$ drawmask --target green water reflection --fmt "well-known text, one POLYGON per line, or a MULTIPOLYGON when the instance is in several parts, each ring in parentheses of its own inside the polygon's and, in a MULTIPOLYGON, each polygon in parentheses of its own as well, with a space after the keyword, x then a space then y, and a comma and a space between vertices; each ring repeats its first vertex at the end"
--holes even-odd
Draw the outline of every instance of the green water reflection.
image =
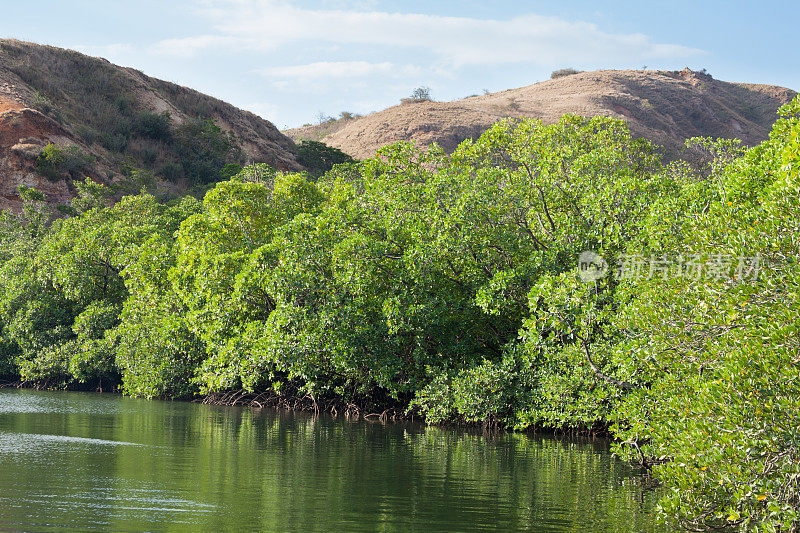
POLYGON ((343 420, 290 413, 139 400, 98 394, 0 390, 0 530, 226 531, 656 531, 651 515, 657 494, 645 490, 633 471, 609 455, 606 442, 563 440, 516 435, 487 436, 410 424, 347 423, 343 420))

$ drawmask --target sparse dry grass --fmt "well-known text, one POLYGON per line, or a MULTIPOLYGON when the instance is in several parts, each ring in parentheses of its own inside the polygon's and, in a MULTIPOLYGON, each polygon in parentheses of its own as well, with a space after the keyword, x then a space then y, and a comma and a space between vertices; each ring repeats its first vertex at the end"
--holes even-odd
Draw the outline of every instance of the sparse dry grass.
MULTIPOLYGON (((74 51, 11 40, 0 40, 0 76, 4 69, 18 76, 30 90, 25 104, 53 118, 109 163, 120 168, 137 167, 159 174, 162 168, 173 168, 179 160, 168 130, 158 132, 157 138, 153 138, 153 113, 145 96, 149 90, 186 117, 204 119, 225 115, 227 104, 187 88, 147 77, 135 70, 121 68, 101 59, 89 57, 74 51)), ((258 121, 253 121, 258 134, 273 135, 266 126, 259 128, 258 121)))

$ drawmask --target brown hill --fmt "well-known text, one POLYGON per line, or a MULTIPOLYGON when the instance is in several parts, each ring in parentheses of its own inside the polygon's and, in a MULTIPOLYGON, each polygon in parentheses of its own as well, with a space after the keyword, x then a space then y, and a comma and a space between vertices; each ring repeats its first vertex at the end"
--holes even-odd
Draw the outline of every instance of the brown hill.
POLYGON ((707 74, 686 69, 682 71, 655 71, 611 70, 577 73, 519 88, 448 102, 408 102, 363 117, 284 131, 295 140, 305 139, 320 140, 358 158, 370 157, 379 148, 396 141, 409 140, 425 145, 436 142, 450 152, 464 139, 478 136, 494 123, 504 118, 535 117, 547 124, 557 121, 563 114, 570 113, 588 116, 606 115, 626 120, 634 135, 647 138, 665 147, 666 152, 673 156, 679 152, 686 138, 697 136, 740 138, 749 146, 765 139, 779 107, 793 98, 796 92, 782 87, 717 81, 707 74))
POLYGON ((88 176, 105 183, 120 183, 133 167, 165 179, 163 185, 167 190, 185 191, 192 183, 191 169, 187 170, 184 151, 193 149, 190 143, 176 142, 173 133, 194 134, 200 142, 210 118, 223 130, 211 140, 228 143, 216 162, 264 162, 282 170, 302 170, 295 157, 295 145, 269 122, 253 114, 188 88, 146 76, 137 70, 116 66, 103 59, 89 57, 74 51, 13 40, 0 40, 0 209, 19 208, 18 185, 24 185, 41 189, 52 203, 64 203, 75 195, 73 180, 88 176), (64 153, 78 158, 72 167, 65 166, 65 172, 42 175, 39 155, 49 143, 61 148, 76 147, 64 153))

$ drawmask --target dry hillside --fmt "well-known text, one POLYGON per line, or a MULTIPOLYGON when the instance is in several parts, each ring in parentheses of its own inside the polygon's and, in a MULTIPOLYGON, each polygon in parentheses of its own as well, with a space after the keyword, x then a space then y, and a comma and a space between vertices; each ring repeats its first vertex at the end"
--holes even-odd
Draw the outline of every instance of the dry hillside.
MULTIPOLYGON (((686 138, 697 136, 739 138, 749 145, 765 139, 779 107, 791 100, 796 93, 783 87, 718 81, 706 74, 686 69, 682 71, 605 71, 583 72, 546 81, 520 88, 447 102, 430 101, 406 103, 359 118, 322 125, 331 132, 321 138, 324 142, 358 158, 370 157, 381 147, 396 141, 411 140, 424 145, 436 142, 450 152, 464 139, 477 136, 502 118, 534 117, 551 124, 567 113, 589 116, 603 115, 625 119, 635 135, 653 140, 673 155, 679 152, 686 138)), ((319 138, 319 125, 284 131, 295 140, 319 138)))
MULTIPOLYGON (((188 187, 191 180, 185 168, 185 155, 179 152, 194 149, 190 142, 177 143, 172 132, 201 137, 203 120, 211 119, 223 130, 220 134, 230 148, 220 157, 233 163, 264 162, 283 170, 300 170, 293 142, 266 120, 214 98, 181 86, 149 77, 134 69, 119 67, 103 59, 89 57, 74 51, 13 40, 0 40, 0 209, 19 207, 18 185, 37 187, 54 203, 66 202, 76 193, 73 181, 87 175, 106 183, 120 182, 133 166, 165 180, 166 189, 179 191, 188 187), (71 171, 45 177, 39 170, 39 156, 49 143, 64 147, 75 146, 74 151, 90 163, 77 163, 71 171), (195 123, 201 125, 193 130, 189 126, 195 123)), ((199 154, 197 165, 206 164, 199 154)))

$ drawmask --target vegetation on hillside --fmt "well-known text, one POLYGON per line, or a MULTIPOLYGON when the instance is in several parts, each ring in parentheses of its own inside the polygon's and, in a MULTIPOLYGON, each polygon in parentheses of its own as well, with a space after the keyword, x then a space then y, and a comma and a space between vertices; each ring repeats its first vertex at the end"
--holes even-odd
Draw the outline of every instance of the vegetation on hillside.
POLYGON ((347 124, 362 117, 363 115, 346 111, 342 111, 337 118, 327 115, 323 112, 319 112, 316 124, 306 123, 301 127, 294 130, 283 131, 297 143, 307 140, 312 141, 321 141, 328 135, 340 129, 347 124))
POLYGON ((323 121, 318 125, 309 125, 283 132, 296 141, 302 139, 321 140, 359 159, 370 158, 381 148, 398 140, 405 140, 426 146, 437 143, 450 154, 467 138, 476 139, 495 123, 506 118, 537 117, 547 124, 555 123, 564 114, 577 113, 587 116, 605 115, 625 119, 634 136, 648 139, 661 147, 669 159, 682 158, 685 139, 693 137, 740 138, 745 145, 752 146, 766 139, 775 119, 777 109, 794 99, 796 92, 782 87, 724 82, 688 69, 677 71, 607 70, 575 73, 523 87, 483 94, 452 101, 393 106, 353 120, 323 121))
POLYGON ((577 70, 573 68, 564 68, 553 71, 551 74, 551 79, 555 79, 561 77, 567 76, 580 73, 581 71, 577 70))
POLYGON ((37 171, 44 176, 54 181, 67 177, 72 178, 78 178, 90 168, 94 161, 92 156, 83 152, 76 146, 69 145, 63 146, 50 143, 46 145, 37 159, 37 171))
POLYGON ((210 189, 201 202, 191 197, 166 205, 143 193, 105 207, 103 187, 86 181, 70 217, 53 221, 37 191, 21 190, 27 201, 24 213, 0 218, 0 373, 53 387, 119 383, 128 395, 169 398, 232 390, 298 390, 317 401, 392 401, 424 414, 431 423, 458 420, 525 428, 609 429, 617 439, 617 453, 639 463, 666 485, 661 514, 675 525, 694 529, 800 531, 800 338, 797 334, 800 286, 798 209, 800 198, 800 98, 783 108, 769 140, 750 150, 730 141, 694 140, 712 157, 707 164, 663 163, 648 141, 633 139, 622 121, 566 116, 550 127, 533 120, 500 122, 475 141, 466 141, 451 155, 398 142, 365 162, 336 165, 315 182, 303 174, 283 174, 253 166, 210 189))
MULTIPOLYGON (((200 187, 231 176, 233 165, 243 165, 246 159, 239 136, 257 137, 267 143, 281 135, 269 123, 246 114, 225 103, 187 88, 147 77, 140 73, 74 51, 9 40, 0 40, 0 71, 13 73, 23 82, 24 90, 34 91, 34 95, 18 95, 28 104, 57 122, 91 153, 80 153, 78 147, 54 145, 39 159, 37 168, 42 175, 54 180, 85 175, 94 162, 101 162, 115 174, 124 173, 129 179, 133 169, 173 182, 186 180, 189 186, 200 187), (219 127, 223 123, 233 124, 228 132, 219 127)), ((293 151, 293 147, 287 138, 275 149, 293 151)), ((257 153, 258 160, 269 159, 269 154, 257 153)), ((90 173, 104 181, 107 176, 90 173)))
POLYGON ((411 101, 418 102, 431 101, 431 92, 429 87, 425 86, 421 86, 414 89, 409 97, 411 101))
POLYGON ((320 141, 302 140, 298 143, 297 158, 298 162, 306 168, 308 173, 314 178, 318 178, 337 165, 355 163, 354 159, 337 148, 331 147, 320 141))

